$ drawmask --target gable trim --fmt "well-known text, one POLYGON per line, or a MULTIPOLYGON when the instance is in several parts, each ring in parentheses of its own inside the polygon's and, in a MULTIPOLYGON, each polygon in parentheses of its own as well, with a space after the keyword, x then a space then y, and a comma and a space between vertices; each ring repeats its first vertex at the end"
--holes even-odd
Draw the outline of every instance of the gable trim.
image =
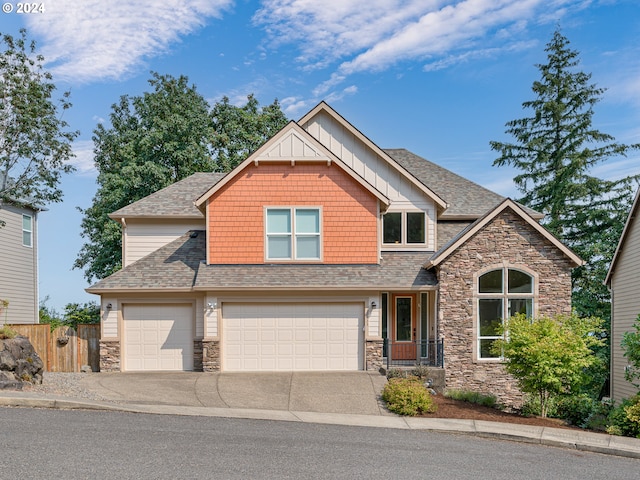
POLYGON ((448 208, 448 204, 432 190, 419 180, 410 172, 393 159, 393 158, 373 142, 365 135, 331 107, 323 100, 319 104, 301 118, 297 123, 303 125, 309 122, 321 111, 325 112, 361 141, 376 154, 404 176, 410 182, 434 202, 443 211, 448 208))
POLYGON ((507 198, 494 209, 478 220, 461 233, 459 237, 434 255, 424 266, 427 269, 438 266, 441 263, 506 209, 510 209, 546 239, 555 246, 577 266, 582 266, 585 262, 577 255, 541 225, 518 204, 509 198, 507 198))
POLYGON ((310 162, 326 162, 328 166, 335 164, 380 201, 387 208, 390 204, 390 199, 354 171, 350 167, 302 128, 296 123, 292 121, 258 149, 194 202, 195 206, 201 209, 203 204, 213 195, 227 184, 251 163, 258 165, 262 163, 279 162, 303 163, 310 162), (310 144, 320 154, 314 157, 278 158, 268 157, 267 153, 280 141, 289 134, 294 136, 310 144))
POLYGON ((610 283, 615 272, 615 268, 628 234, 629 234, 632 222, 636 219, 639 206, 640 206, 640 188, 636 193, 634 201, 628 216, 610 265, 604 284, 610 286, 610 283))

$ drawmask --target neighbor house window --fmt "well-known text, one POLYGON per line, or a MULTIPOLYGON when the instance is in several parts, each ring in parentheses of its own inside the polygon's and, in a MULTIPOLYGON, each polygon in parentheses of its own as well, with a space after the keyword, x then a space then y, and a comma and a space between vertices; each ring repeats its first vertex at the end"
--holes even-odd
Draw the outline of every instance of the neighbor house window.
POLYGON ((403 245, 407 246, 416 245, 424 245, 426 242, 426 216, 424 212, 410 212, 388 212, 383 217, 383 244, 388 245, 403 245))
POLYGON ((268 260, 321 260, 320 209, 303 207, 297 208, 278 208, 266 208, 266 256, 268 260))
POLYGON ((502 338, 499 332, 499 328, 502 324, 504 319, 521 313, 531 317, 533 313, 534 281, 532 276, 522 271, 508 268, 503 268, 490 271, 480 276, 478 280, 478 294, 477 355, 479 359, 499 359, 500 355, 492 351, 492 347, 495 341, 502 338))
POLYGON ((24 246, 31 247, 33 246, 33 220, 32 216, 28 215, 22 215, 22 233, 23 237, 22 240, 24 246))

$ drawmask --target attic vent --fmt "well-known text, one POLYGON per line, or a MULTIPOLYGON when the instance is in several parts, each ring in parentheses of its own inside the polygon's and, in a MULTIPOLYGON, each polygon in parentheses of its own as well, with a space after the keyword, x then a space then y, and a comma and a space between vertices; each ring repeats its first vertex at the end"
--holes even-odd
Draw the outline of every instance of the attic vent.
POLYGON ((193 231, 192 233, 191 231, 190 238, 196 238, 198 236, 198 232, 197 231, 193 231))

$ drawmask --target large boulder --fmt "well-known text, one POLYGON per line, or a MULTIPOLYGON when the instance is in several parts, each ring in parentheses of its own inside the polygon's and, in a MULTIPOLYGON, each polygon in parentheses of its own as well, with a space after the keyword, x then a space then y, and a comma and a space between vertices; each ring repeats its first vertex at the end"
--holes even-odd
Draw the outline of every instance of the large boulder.
POLYGON ((29 382, 37 384, 41 384, 43 378, 44 364, 28 339, 23 336, 16 336, 15 338, 9 339, 0 339, 0 389, 7 388, 13 388, 22 389, 22 382, 29 382))

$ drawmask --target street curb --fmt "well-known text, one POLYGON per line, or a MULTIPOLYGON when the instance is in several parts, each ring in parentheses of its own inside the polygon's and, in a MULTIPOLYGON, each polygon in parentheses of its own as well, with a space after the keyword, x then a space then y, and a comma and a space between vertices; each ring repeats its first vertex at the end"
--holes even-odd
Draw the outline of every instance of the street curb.
POLYGON ((113 411, 129 413, 165 415, 200 416, 295 422, 365 427, 404 429, 468 435, 488 438, 572 449, 589 452, 640 459, 640 439, 564 429, 472 420, 341 414, 276 410, 240 409, 163 405, 114 404, 103 402, 41 397, 16 396, 0 396, 0 406, 76 410, 113 411))

